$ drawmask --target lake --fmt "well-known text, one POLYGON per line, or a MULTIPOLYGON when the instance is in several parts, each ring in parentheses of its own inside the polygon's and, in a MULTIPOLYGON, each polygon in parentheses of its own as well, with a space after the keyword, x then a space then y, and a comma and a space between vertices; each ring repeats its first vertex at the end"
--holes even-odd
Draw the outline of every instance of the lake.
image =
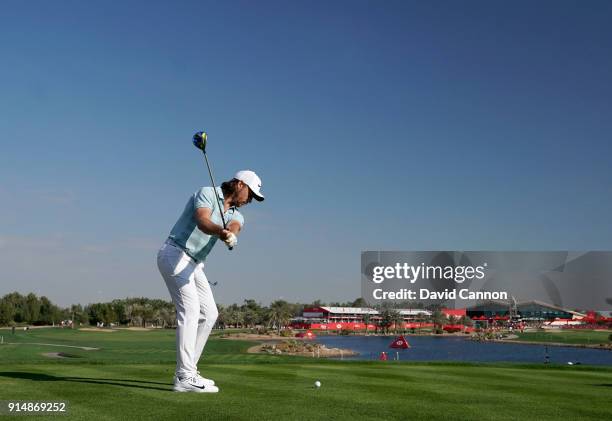
POLYGON ((377 359, 382 351, 387 351, 390 359, 395 359, 396 352, 399 352, 399 359, 403 361, 455 361, 478 362, 512 362, 543 363, 547 352, 551 363, 567 364, 569 362, 598 365, 612 365, 612 351, 584 348, 551 346, 528 344, 518 344, 472 341, 464 337, 410 336, 405 336, 411 348, 404 350, 397 350, 388 347, 396 336, 318 336, 316 341, 328 347, 350 349, 359 353, 359 355, 345 358, 362 360, 377 359))

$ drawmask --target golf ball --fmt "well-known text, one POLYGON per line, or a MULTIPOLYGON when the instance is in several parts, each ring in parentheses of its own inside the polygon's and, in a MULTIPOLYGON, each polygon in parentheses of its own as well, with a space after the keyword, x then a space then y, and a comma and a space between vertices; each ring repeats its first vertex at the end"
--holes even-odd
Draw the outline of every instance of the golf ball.
POLYGON ((321 386, 321 382, 317 380, 314 384, 316 388, 320 388, 321 386))

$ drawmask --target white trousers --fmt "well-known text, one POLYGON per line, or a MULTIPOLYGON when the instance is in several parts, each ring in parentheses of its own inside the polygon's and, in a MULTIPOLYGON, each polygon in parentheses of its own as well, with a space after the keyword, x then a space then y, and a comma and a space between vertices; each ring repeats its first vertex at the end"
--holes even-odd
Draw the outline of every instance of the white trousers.
POLYGON ((159 251, 157 257, 158 268, 166 284, 176 308, 177 321, 176 340, 176 352, 177 358, 176 375, 181 378, 194 376, 197 372, 197 364, 202 354, 206 342, 218 316, 218 312, 209 283, 203 271, 203 263, 197 263, 181 249, 166 241, 159 251))

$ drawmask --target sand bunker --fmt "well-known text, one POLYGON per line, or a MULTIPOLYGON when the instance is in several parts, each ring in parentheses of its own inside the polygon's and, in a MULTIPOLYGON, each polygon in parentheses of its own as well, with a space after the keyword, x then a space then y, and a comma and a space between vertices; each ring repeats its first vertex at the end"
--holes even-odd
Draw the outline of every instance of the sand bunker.
POLYGON ((112 333, 117 331, 115 330, 104 328, 81 328, 78 330, 83 331, 93 332, 106 333, 112 333))
POLYGON ((133 327, 126 327, 128 328, 123 328, 120 330, 137 331, 147 331, 156 330, 155 328, 151 328, 133 327))
POLYGON ((57 344, 44 343, 22 342, 17 343, 13 342, 9 342, 8 345, 39 345, 48 346, 61 347, 72 348, 81 349, 86 351, 90 351, 99 350, 99 348, 92 347, 78 346, 69 345, 57 344))
POLYGON ((76 355, 63 353, 61 352, 51 352, 49 353, 42 353, 43 356, 50 358, 66 359, 73 358, 81 358, 81 357, 76 355))

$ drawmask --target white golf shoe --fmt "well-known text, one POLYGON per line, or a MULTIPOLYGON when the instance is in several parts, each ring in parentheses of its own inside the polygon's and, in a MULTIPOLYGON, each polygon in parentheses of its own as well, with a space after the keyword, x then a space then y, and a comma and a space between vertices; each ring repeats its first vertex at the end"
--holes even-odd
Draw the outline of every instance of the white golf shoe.
POLYGON ((196 375, 197 378, 201 380, 204 384, 208 385, 213 386, 215 385, 215 381, 211 379, 205 378, 201 376, 199 370, 196 375))
POLYGON ((173 391, 178 392, 185 392, 208 393, 216 393, 219 391, 218 387, 213 384, 211 384, 212 380, 205 379, 198 375, 191 377, 182 379, 175 376, 173 391))
MULTIPOLYGON (((201 376, 199 370, 194 378, 195 377, 196 378, 200 381, 206 385, 214 386, 215 385, 215 381, 211 379, 205 378, 201 376)), ((174 382, 176 383, 178 378, 179 377, 175 375, 174 378, 174 382)))

